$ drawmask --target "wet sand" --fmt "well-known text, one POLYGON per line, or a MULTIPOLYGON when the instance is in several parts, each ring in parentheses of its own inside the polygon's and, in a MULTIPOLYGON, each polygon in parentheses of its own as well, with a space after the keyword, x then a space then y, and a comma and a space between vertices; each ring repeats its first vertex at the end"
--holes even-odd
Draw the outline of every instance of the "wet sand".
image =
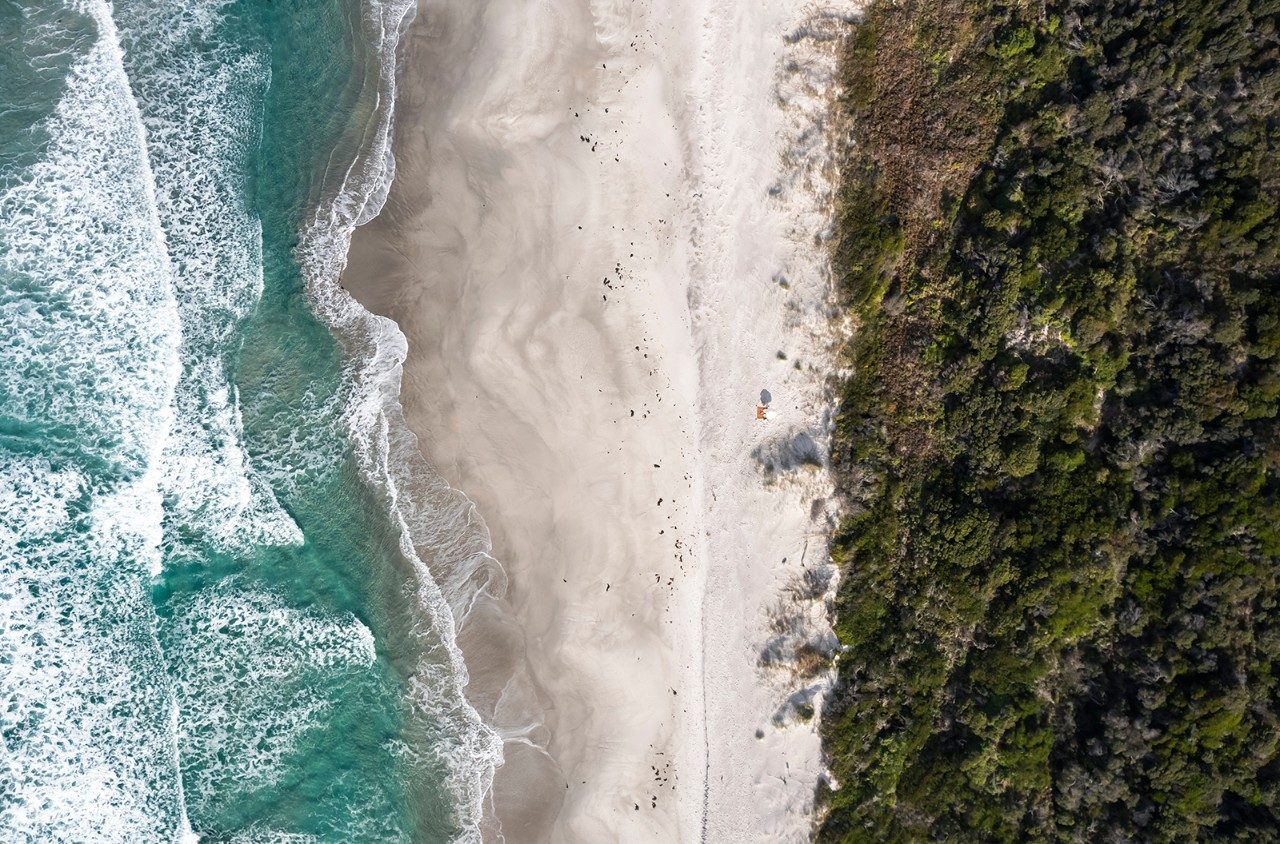
POLYGON ((797 676, 795 651, 806 642, 830 648, 824 620, 829 480, 802 457, 822 456, 832 355, 825 250, 833 135, 824 124, 837 20, 793 2, 509 0, 431 0, 405 39, 396 122, 397 175, 382 215, 357 231, 343 283, 367 308, 395 319, 409 340, 401 403, 428 461, 474 501, 492 534, 494 557, 507 569, 509 591, 465 616, 459 638, 473 680, 467 694, 506 740, 506 761, 495 778, 487 838, 512 841, 805 840, 821 765, 817 735, 802 713, 821 698, 823 676, 797 676), (771 391, 769 420, 754 418, 762 388, 771 391))

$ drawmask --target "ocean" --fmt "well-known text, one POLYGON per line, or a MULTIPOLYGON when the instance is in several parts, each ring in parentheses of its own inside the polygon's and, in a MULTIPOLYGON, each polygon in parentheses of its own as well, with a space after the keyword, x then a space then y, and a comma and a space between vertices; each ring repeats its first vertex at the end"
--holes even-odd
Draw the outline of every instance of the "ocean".
POLYGON ((0 0, 0 840, 8 842, 378 842, 475 840, 501 743, 462 696, 467 675, 454 638, 468 599, 493 575, 486 531, 468 503, 423 465, 396 402, 405 341, 393 324, 364 312, 338 285, 351 230, 377 213, 393 174, 390 146, 396 44, 413 16, 413 0, 0 0))

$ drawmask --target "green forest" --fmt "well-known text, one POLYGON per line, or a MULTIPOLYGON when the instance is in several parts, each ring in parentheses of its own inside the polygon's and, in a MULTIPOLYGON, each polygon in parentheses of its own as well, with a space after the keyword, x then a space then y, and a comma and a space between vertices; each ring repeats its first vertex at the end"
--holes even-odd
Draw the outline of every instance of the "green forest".
POLYGON ((835 608, 837 680, 823 709, 822 732, 833 782, 820 788, 819 841, 1280 841, 1280 428, 1280 217, 1280 0, 875 0, 849 29, 841 103, 853 139, 841 186, 835 263, 841 296, 853 319, 831 461, 846 510, 831 550, 843 576, 835 608))

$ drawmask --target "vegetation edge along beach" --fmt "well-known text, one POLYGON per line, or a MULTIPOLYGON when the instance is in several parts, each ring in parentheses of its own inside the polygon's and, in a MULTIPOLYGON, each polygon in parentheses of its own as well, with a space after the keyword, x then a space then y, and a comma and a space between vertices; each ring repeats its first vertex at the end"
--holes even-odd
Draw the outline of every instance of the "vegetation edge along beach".
POLYGON ((854 133, 840 198, 835 268, 843 303, 857 325, 845 352, 852 375, 842 385, 831 461, 846 509, 832 552, 844 575, 836 604, 837 682, 824 708, 822 730, 833 788, 821 787, 817 840, 1276 840, 1280 775, 1277 753, 1277 491, 1280 301, 1272 293, 1279 266, 1276 147, 1280 53, 1273 0, 1107 0, 876 2, 850 31, 841 101, 854 133))

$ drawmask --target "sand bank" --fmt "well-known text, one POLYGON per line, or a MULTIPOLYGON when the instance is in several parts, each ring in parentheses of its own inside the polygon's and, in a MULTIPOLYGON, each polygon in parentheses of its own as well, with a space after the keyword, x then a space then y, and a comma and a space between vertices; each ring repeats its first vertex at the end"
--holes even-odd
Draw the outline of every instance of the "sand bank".
POLYGON ((838 23, 829 9, 776 0, 748 4, 729 0, 430 0, 405 41, 396 124, 397 177, 381 217, 357 231, 344 284, 370 309, 395 319, 410 340, 401 401, 428 460, 476 503, 509 576, 509 593, 468 617, 460 634, 477 707, 506 737, 507 761, 495 779, 490 837, 516 841, 804 840, 820 765, 818 740, 806 714, 824 683, 795 669, 807 642, 823 649, 828 481, 819 466, 826 434, 826 379, 831 366, 824 245, 834 134, 823 127, 838 23), (771 393, 769 420, 754 419, 761 390, 771 393))

